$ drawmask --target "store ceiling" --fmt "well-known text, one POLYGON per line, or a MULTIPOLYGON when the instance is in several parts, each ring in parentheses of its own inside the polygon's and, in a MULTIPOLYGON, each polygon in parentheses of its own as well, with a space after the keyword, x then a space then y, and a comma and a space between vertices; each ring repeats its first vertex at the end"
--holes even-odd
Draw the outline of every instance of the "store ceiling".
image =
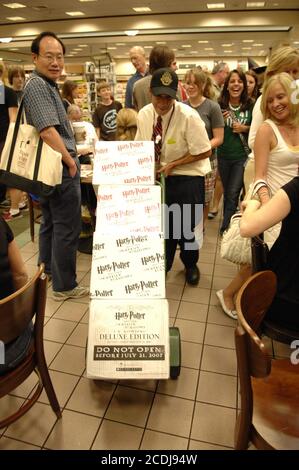
POLYGON ((263 7, 248 7, 246 0, 224 0, 224 8, 208 10, 206 1, 192 0, 88 0, 53 0, 47 2, 42 0, 19 1, 23 8, 10 8, 6 5, 13 3, 8 0, 2 0, 0 7, 0 38, 12 37, 11 43, 0 43, 0 55, 4 60, 25 63, 31 63, 30 46, 33 37, 41 31, 52 30, 62 37, 67 47, 68 62, 81 62, 108 52, 116 60, 128 57, 128 50, 135 44, 142 45, 149 52, 151 47, 159 43, 165 43, 175 50, 178 59, 205 57, 210 58, 236 58, 253 57, 262 64, 270 49, 282 43, 288 43, 299 47, 299 21, 298 0, 287 0, 265 1, 263 7), (152 10, 147 13, 134 12, 134 7, 147 7, 152 10), (138 34, 133 37, 126 35, 125 30, 138 30, 138 34), (66 12, 83 12, 80 17, 71 17, 66 12), (8 19, 18 17, 23 19, 8 19))

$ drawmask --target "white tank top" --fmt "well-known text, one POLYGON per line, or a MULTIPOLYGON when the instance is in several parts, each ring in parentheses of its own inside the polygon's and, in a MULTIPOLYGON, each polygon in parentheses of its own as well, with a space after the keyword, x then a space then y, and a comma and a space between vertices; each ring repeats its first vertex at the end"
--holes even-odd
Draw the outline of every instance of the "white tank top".
POLYGON ((268 119, 264 121, 272 128, 277 140, 277 144, 274 149, 271 150, 268 160, 267 181, 273 194, 275 194, 279 188, 290 181, 293 177, 298 176, 299 158, 299 146, 292 146, 287 144, 283 138, 276 124, 272 120, 268 119))

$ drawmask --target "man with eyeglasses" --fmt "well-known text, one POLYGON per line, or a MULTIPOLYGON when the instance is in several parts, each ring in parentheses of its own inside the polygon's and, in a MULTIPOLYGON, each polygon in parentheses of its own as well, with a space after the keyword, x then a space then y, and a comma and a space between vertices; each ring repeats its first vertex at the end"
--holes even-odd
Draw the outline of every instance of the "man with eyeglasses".
POLYGON ((78 159, 74 137, 57 85, 57 81, 60 77, 63 69, 65 48, 61 40, 52 32, 42 32, 32 41, 31 50, 35 69, 24 90, 24 106, 28 123, 34 126, 40 133, 42 139, 55 150, 61 153, 62 157, 63 173, 62 184, 50 198, 39 198, 42 210, 42 221, 39 238, 39 263, 44 262, 46 274, 52 275, 53 286, 53 298, 58 301, 81 297, 88 295, 88 289, 78 286, 76 279, 76 255, 81 227, 80 165, 78 159))

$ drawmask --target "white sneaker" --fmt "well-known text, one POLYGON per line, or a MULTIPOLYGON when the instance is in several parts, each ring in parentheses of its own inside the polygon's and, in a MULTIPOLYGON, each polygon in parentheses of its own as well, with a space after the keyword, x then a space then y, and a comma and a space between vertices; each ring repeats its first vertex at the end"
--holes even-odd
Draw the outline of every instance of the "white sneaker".
POLYGON ((60 301, 65 300, 71 298, 80 298, 89 295, 89 291, 87 288, 78 286, 74 288, 74 289, 66 291, 53 291, 53 299, 57 301, 60 301))
POLYGON ((224 312, 225 313, 231 318, 236 320, 238 318, 236 310, 231 310, 227 308, 225 303, 224 300, 223 294, 223 290, 220 290, 216 292, 216 296, 217 296, 220 302, 222 308, 224 312))

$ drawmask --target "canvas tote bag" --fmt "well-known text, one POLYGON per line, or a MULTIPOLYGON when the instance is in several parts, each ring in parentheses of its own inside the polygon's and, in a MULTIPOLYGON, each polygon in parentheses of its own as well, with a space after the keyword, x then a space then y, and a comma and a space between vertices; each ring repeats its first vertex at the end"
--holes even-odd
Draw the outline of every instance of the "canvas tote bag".
POLYGON ((10 124, 5 143, 1 156, 0 167, 0 182, 5 184, 9 187, 14 188, 40 196, 45 197, 52 195, 58 186, 62 181, 62 155, 53 149, 41 139, 39 132, 32 126, 26 123, 22 99, 20 105, 18 112, 16 122, 10 124))

